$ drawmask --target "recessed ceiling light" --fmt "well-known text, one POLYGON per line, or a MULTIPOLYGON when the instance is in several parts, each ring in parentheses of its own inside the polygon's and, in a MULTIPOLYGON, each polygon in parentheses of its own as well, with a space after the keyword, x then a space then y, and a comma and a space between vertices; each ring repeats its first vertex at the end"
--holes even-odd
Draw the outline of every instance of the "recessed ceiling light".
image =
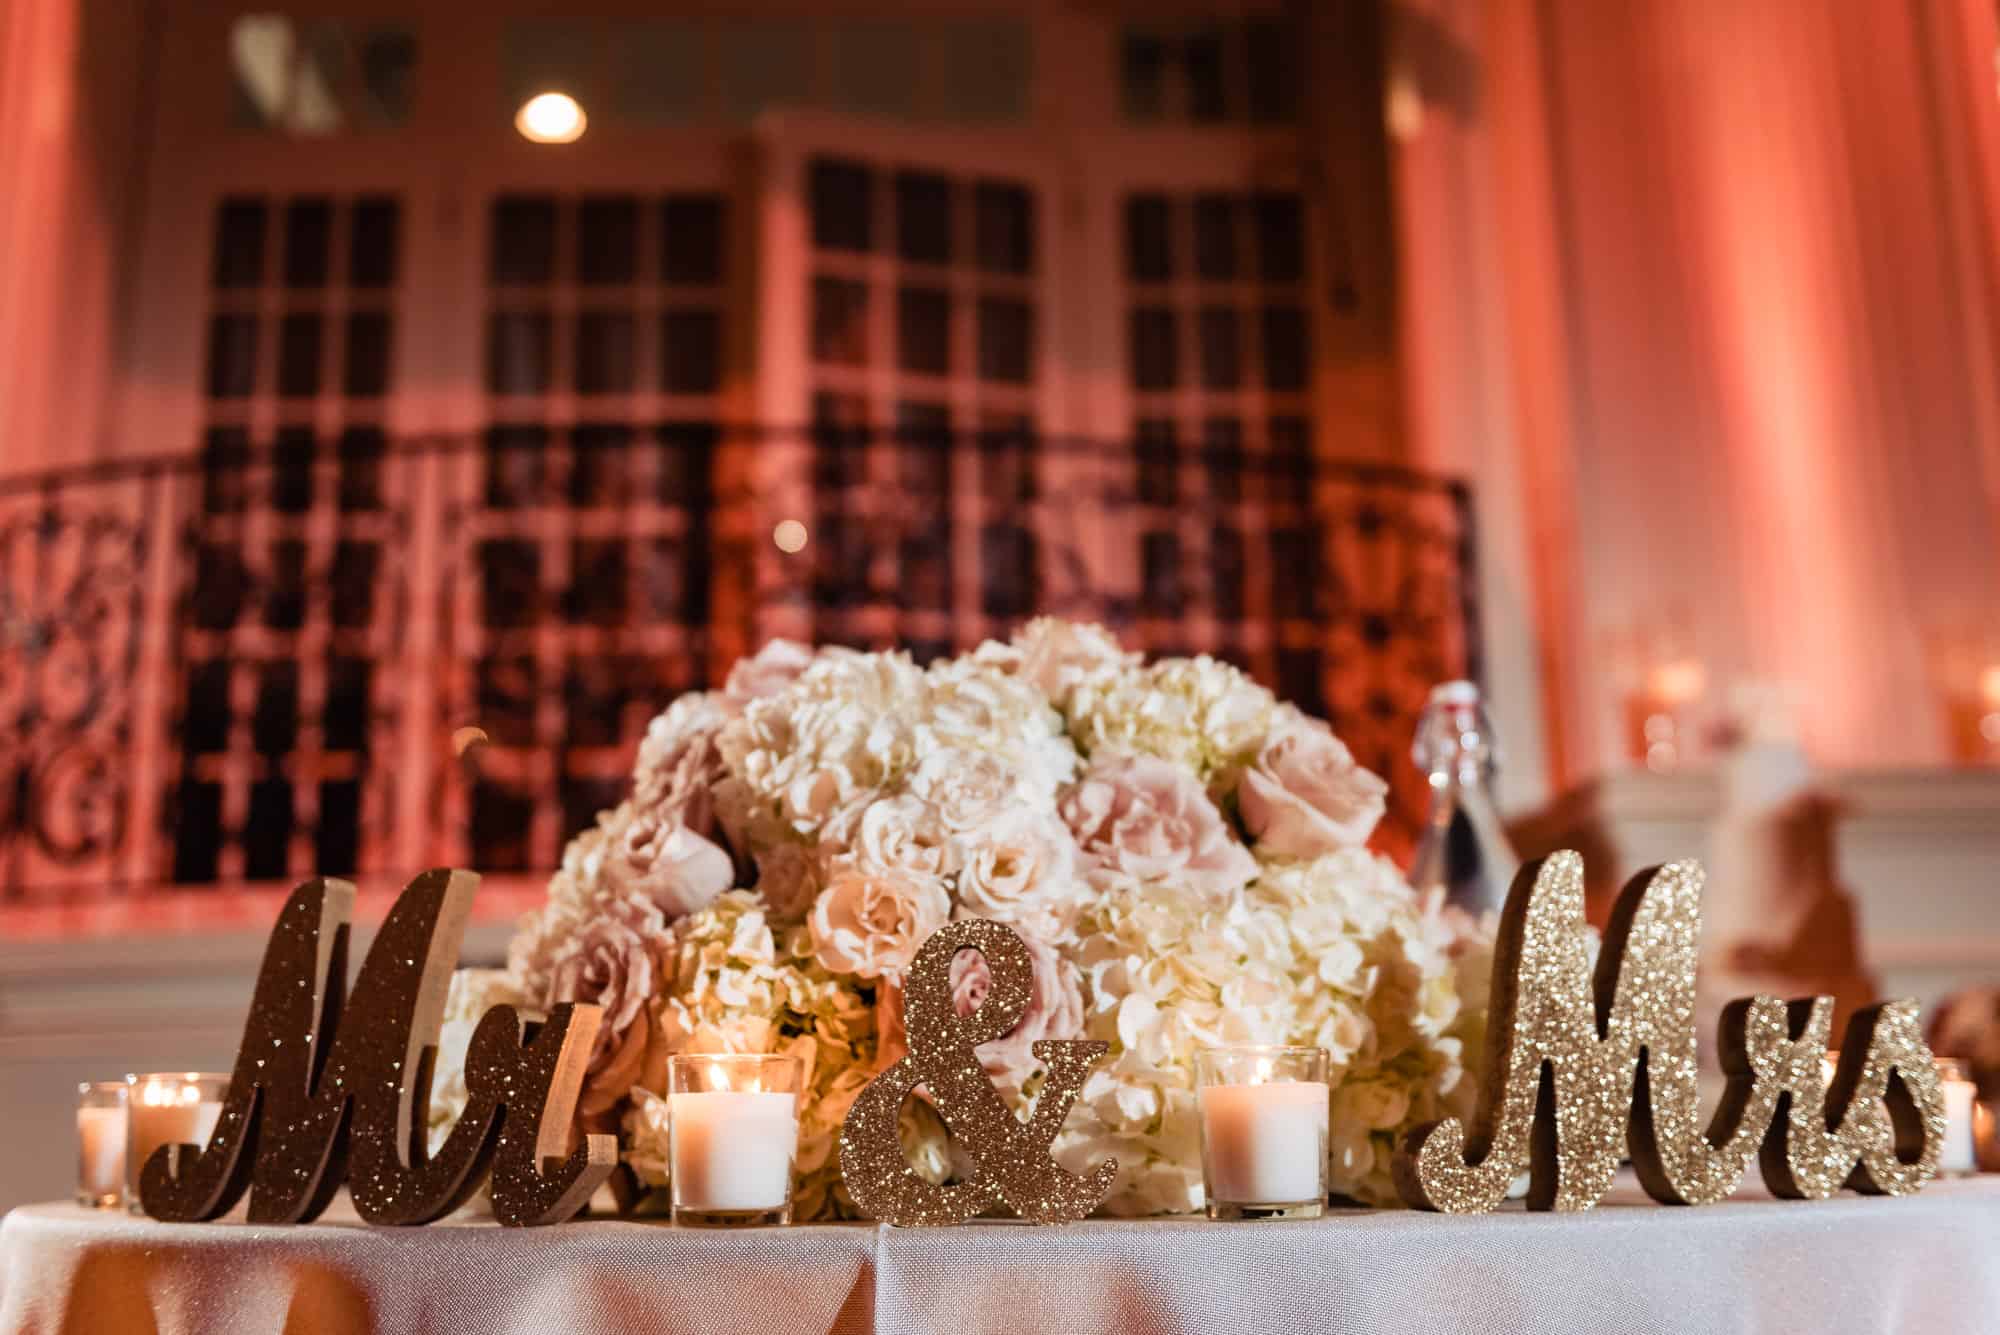
POLYGON ((521 105, 515 116, 515 127, 524 138, 536 143, 565 144, 573 142, 582 136, 587 126, 587 117, 581 105, 571 95, 549 90, 531 97, 521 105))

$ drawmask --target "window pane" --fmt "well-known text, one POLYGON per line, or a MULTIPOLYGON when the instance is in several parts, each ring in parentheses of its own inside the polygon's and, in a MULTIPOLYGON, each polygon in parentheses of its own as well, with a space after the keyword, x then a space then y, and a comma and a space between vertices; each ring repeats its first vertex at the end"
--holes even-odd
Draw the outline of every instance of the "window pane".
POLYGON ((621 312, 588 311, 578 317, 573 388, 580 394, 627 393, 634 389, 636 365, 636 325, 632 314, 621 312))
POLYGON ((576 272, 578 282, 586 285, 628 283, 635 279, 637 271, 638 203, 631 197, 585 198, 578 206, 577 227, 576 272))
POLYGON ((1033 311, 1027 302, 1012 299, 987 298, 981 300, 978 307, 979 377, 984 380, 1023 384, 1032 380, 1033 311))
POLYGON ((896 405, 896 447, 899 483, 907 491, 931 501, 950 491, 952 446, 949 408, 941 403, 904 400, 896 405))
POLYGON ((388 315, 377 310, 351 313, 347 321, 346 332, 344 393, 349 397, 377 397, 386 393, 388 388, 391 341, 391 323, 388 315))
POLYGON ((902 259, 913 262, 943 264, 950 263, 952 248, 952 193, 950 184, 944 177, 925 173, 903 172, 896 176, 897 252, 902 259))
POLYGON ((669 195, 663 203, 662 278, 668 283, 712 284, 720 281, 723 271, 723 205, 719 198, 708 195, 669 195))
POLYGON ((210 325, 208 365, 208 392, 210 397, 223 398, 247 397, 254 389, 257 333, 257 318, 250 315, 219 315, 212 318, 210 325))
POLYGON ((1177 324, 1174 311, 1165 308, 1141 307, 1131 313, 1132 375, 1134 387, 1143 391, 1167 390, 1174 388, 1178 383, 1177 324))
POLYGON ((1129 31, 1124 34, 1121 53, 1121 89, 1124 114, 1132 120, 1158 120, 1164 115, 1167 60, 1166 44, 1155 34, 1141 31, 1129 31))
POLYGON ((867 362, 867 287, 859 281, 820 276, 814 279, 811 343, 813 360, 825 363, 859 365, 867 362))
POLYGON ((945 375, 950 373, 950 296, 940 289, 905 287, 898 292, 898 326, 897 330, 898 364, 905 371, 921 374, 945 375))
POLYGON ((318 315, 310 313, 290 313, 281 321, 278 372, 278 393, 284 397, 310 397, 318 393, 320 380, 321 323, 318 315))
POLYGON ((814 245, 819 248, 866 252, 872 248, 872 175, 866 167, 850 162, 820 158, 812 161, 807 172, 814 245))
POLYGON ((300 199, 291 203, 286 210, 284 269, 286 286, 296 288, 316 288, 324 286, 328 278, 332 215, 332 204, 326 199, 300 199))
POLYGON ((551 379, 551 316, 545 311, 494 312, 489 322, 488 389, 495 394, 539 394, 548 391, 551 379))
POLYGON ((1218 122, 1228 115, 1223 36, 1219 29, 1208 29, 1191 35, 1184 41, 1183 54, 1188 90, 1188 108, 1190 119, 1199 122, 1218 122))
POLYGON ((356 201, 352 216, 349 267, 351 285, 358 288, 379 288, 393 285, 397 275, 399 206, 395 200, 386 198, 364 198, 356 201))
POLYGON ((1032 195, 1025 187, 995 183, 981 183, 976 190, 976 245, 979 268, 989 272, 1022 275, 1032 272, 1034 265, 1034 215, 1032 195))
POLYGON ((1306 386, 1308 353, 1304 314, 1300 308, 1288 306, 1271 306, 1264 309, 1262 322, 1264 377, 1267 388, 1277 391, 1298 391, 1306 386))
POLYGON ((1198 323, 1201 377, 1204 388, 1225 390, 1237 388, 1241 382, 1240 329, 1237 310, 1226 307, 1206 307, 1199 312, 1198 323))
POLYGON ((1175 424, 1173 420, 1156 418, 1139 420, 1136 436, 1139 499, 1143 505, 1174 505, 1178 495, 1178 463, 1175 424))
POLYGON ((1134 195, 1128 199, 1126 211, 1126 246, 1128 275, 1134 282, 1165 281, 1172 277, 1171 211, 1165 195, 1134 195))
POLYGON ((219 288, 256 287, 262 283, 267 212, 262 200, 238 197, 223 200, 218 210, 213 267, 213 284, 219 288))
POLYGON ((1236 504, 1242 500, 1244 460, 1241 419, 1231 416, 1213 416, 1203 423, 1203 463, 1208 475, 1207 487, 1210 499, 1226 504, 1236 504))
POLYGON ((720 320, 717 312, 707 309, 673 309, 662 313, 661 386, 665 392, 675 394, 706 394, 716 392, 720 386, 720 320))
POLYGON ((311 427, 279 427, 272 452, 270 484, 272 508, 285 513, 300 513, 309 509, 312 502, 316 440, 311 427))
POLYGON ((550 282, 554 275, 556 224, 556 203, 551 197, 507 196, 495 201, 492 214, 491 278, 496 284, 542 284, 550 282))
POLYGON ((1292 43, 1285 23, 1278 20, 1249 20, 1245 26, 1246 57, 1248 70, 1249 115, 1253 121, 1267 123, 1288 121, 1296 117, 1298 109, 1297 64, 1293 58, 1292 43))
POLYGON ((1229 195, 1205 194, 1197 197, 1194 203, 1196 271, 1204 279, 1231 280, 1238 276, 1235 202, 1229 195))
POLYGON ((1254 205, 1260 273, 1266 282, 1297 282, 1304 278, 1304 242, 1300 200, 1296 195, 1265 194, 1257 196, 1254 205))

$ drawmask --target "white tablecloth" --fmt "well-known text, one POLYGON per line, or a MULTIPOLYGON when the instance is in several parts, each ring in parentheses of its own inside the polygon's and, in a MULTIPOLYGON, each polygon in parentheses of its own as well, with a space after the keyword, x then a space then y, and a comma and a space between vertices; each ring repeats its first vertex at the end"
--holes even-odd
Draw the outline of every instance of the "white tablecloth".
POLYGON ((167 1224, 57 1204, 15 1210, 1 1229, 0 1330, 34 1332, 416 1331, 602 1335, 666 1332, 1250 1332, 1633 1332, 1914 1333, 2000 1332, 2000 1177, 1935 1183, 1913 1199, 1779 1203, 1746 1189, 1724 1205, 1678 1210, 1644 1203, 1628 1182, 1590 1216, 1527 1215, 1517 1208, 1471 1219, 1398 1212, 1344 1212, 1314 1223, 1219 1224, 1198 1220, 1099 1222, 1045 1229, 997 1223, 925 1231, 842 1225, 716 1233, 606 1220, 524 1231, 465 1221, 397 1231, 338 1221, 297 1228, 167 1224))

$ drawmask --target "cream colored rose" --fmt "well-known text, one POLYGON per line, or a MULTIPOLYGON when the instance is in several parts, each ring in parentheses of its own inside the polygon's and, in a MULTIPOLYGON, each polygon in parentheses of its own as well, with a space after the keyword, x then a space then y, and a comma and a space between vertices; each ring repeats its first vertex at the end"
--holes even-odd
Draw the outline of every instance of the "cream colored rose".
POLYGON ((1026 807, 1015 807, 957 840, 957 889, 961 916, 989 918, 1023 927, 1029 932, 1054 942, 1069 939, 1086 890, 1081 880, 1076 845, 1067 828, 1054 815, 1026 807))
POLYGON ((1256 860, 1233 837, 1221 815, 1198 782, 1187 771, 1170 762, 1144 755, 1114 755, 1099 759, 1062 801, 1061 814, 1083 851, 1091 883, 1104 892, 1151 886, 1216 901, 1238 890, 1257 874, 1256 860))
POLYGON ((925 940, 948 921, 951 909, 950 896, 938 879, 905 872, 867 874, 855 872, 838 877, 818 896, 808 920, 815 956, 827 970, 866 978, 902 975, 925 940))
POLYGON ((1289 708, 1281 710, 1253 765, 1243 773, 1238 800, 1244 823, 1260 852, 1267 856, 1302 859, 1365 843, 1384 812, 1387 785, 1381 778, 1356 763, 1350 751, 1324 723, 1289 708))
POLYGON ((907 872, 930 878, 941 878, 954 870, 954 852, 949 846, 933 806, 912 793, 874 802, 861 813, 851 846, 829 859, 837 875, 846 872, 879 873, 907 872))

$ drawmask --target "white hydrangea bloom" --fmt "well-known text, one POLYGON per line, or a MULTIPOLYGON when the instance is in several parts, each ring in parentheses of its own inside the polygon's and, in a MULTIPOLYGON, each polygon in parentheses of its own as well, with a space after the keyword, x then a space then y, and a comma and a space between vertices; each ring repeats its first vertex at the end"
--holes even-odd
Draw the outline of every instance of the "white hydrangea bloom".
POLYGON ((1072 1154, 1121 1156, 1121 1180, 1112 1208, 1131 1213, 1154 1212, 1163 1198, 1199 1204, 1198 1135, 1194 1127, 1193 1055, 1199 1047, 1242 1042, 1315 1044, 1329 1048, 1334 1088, 1329 1168, 1333 1191, 1376 1204, 1394 1201, 1388 1162, 1403 1128, 1467 1108, 1472 1082, 1465 1078, 1452 933, 1441 916, 1420 906, 1391 863, 1359 850, 1347 850, 1309 862, 1274 865, 1226 906, 1207 906, 1186 897, 1117 895, 1085 909, 1080 951, 1092 992, 1091 1035, 1113 1042, 1112 1057, 1090 1077, 1062 1140, 1072 1154))

